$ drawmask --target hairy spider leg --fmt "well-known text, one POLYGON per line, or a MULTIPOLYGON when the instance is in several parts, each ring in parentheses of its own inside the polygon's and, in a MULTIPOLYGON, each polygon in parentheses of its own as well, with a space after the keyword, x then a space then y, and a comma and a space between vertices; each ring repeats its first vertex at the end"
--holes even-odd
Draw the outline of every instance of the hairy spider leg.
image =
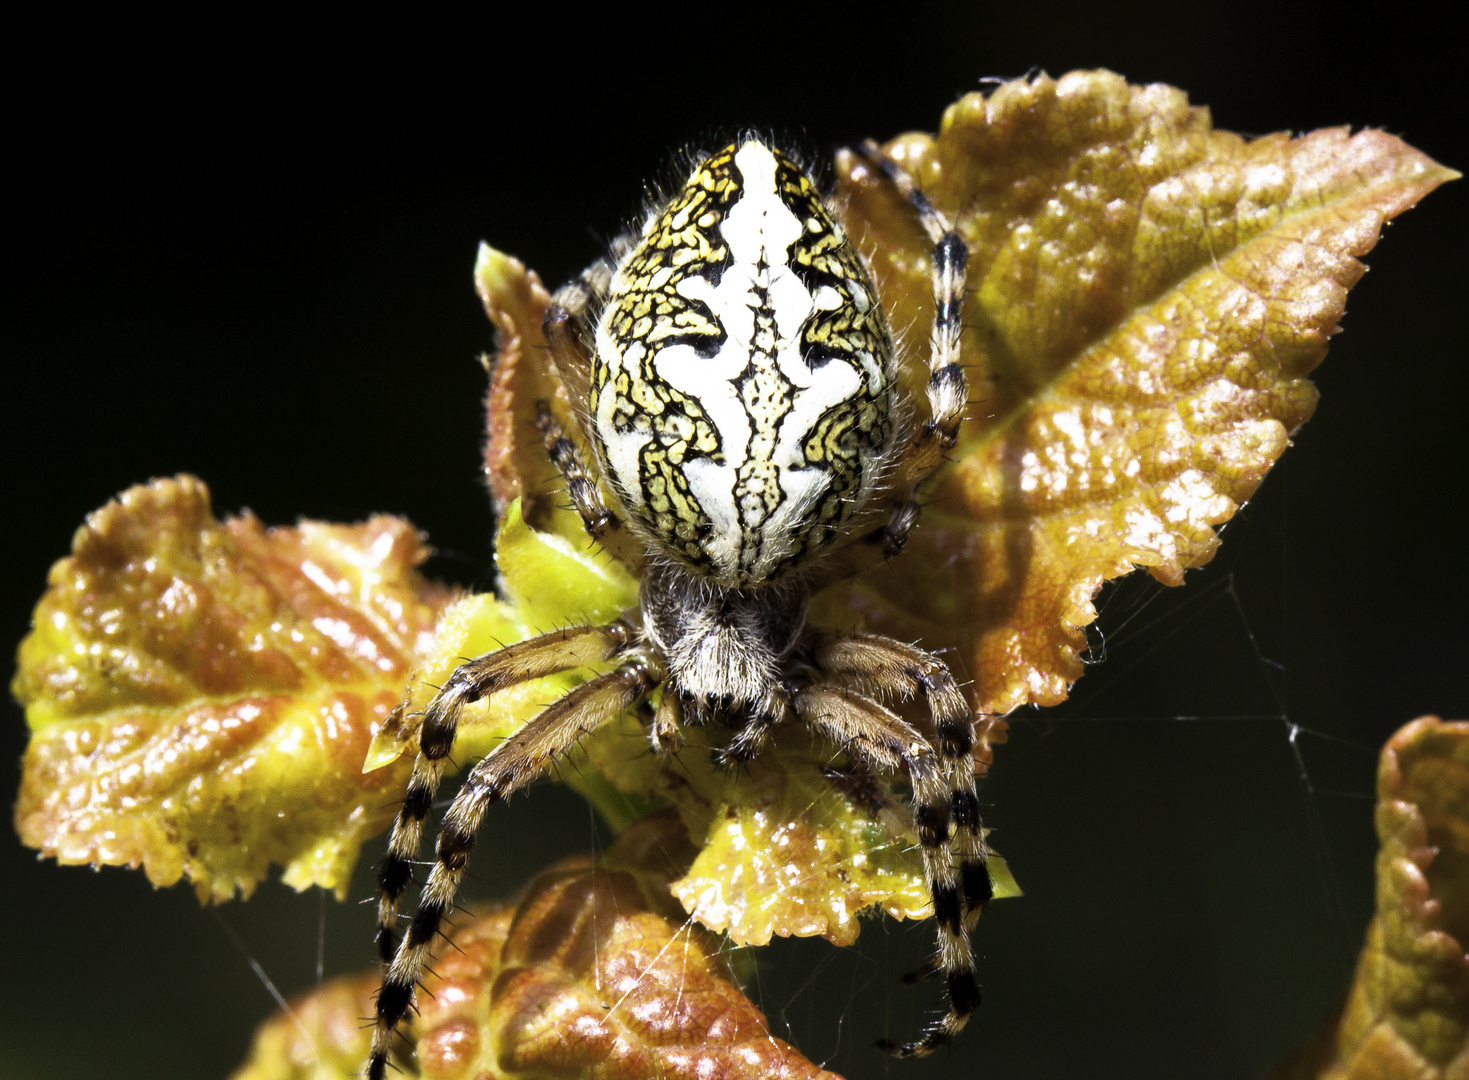
POLYGON ((716 753, 715 762, 723 766, 733 766, 753 760, 764 747, 772 730, 792 715, 789 695, 783 686, 773 686, 752 710, 745 723, 737 729, 726 746, 716 753))
POLYGON ((410 1007, 433 942, 452 907, 480 825, 487 808, 539 777, 551 764, 597 727, 644 699, 666 676, 666 668, 656 656, 637 653, 611 672, 590 680, 558 699, 503 742, 473 768, 447 812, 437 841, 435 863, 422 892, 417 912, 384 977, 377 1001, 377 1013, 367 1074, 369 1080, 384 1080, 396 1028, 410 1007))
POLYGON ((660 700, 650 728, 650 743, 655 753, 664 757, 680 753, 684 742, 682 731, 682 711, 676 695, 665 689, 660 700))
MULTIPOLYGON (((907 699, 923 693, 935 724, 939 752, 948 769, 953 854, 965 900, 965 932, 971 930, 993 895, 993 883, 989 871, 973 768, 973 714, 947 666, 932 653, 877 635, 854 634, 820 641, 813 652, 816 664, 835 681, 849 685, 879 700, 907 699)), ((942 955, 937 955, 920 969, 903 977, 907 983, 921 982, 944 972, 942 955)))
POLYGON ((802 719, 850 755, 856 755, 874 767, 890 771, 907 770, 913 790, 913 811, 927 883, 933 900, 941 960, 950 1004, 946 1016, 934 1024, 918 1042, 899 1044, 880 1041, 878 1046, 899 1057, 924 1057, 959 1033, 981 1001, 965 927, 963 894, 950 849, 950 795, 945 766, 928 740, 917 730, 877 701, 846 686, 817 683, 795 694, 795 709, 802 719))
POLYGON ((963 307, 969 251, 968 245, 925 195, 908 173, 884 154, 876 143, 869 139, 853 150, 865 164, 879 172, 911 204, 932 243, 934 320, 930 335, 928 398, 930 416, 901 457, 897 499, 881 536, 885 556, 891 558, 901 551, 918 517, 917 487, 942 464, 945 454, 956 445, 968 391, 967 378, 960 363, 963 307))
POLYGON ((973 711, 945 663, 933 654, 880 635, 853 634, 819 640, 812 655, 820 671, 881 701, 895 699, 904 700, 923 695, 934 721, 939 753, 949 773, 954 852, 968 912, 976 912, 993 898, 993 886, 989 875, 973 769, 974 728, 973 711))
POLYGON ((566 482, 568 493, 589 535, 599 541, 609 528, 618 527, 620 523, 614 514, 606 507, 596 480, 588 469, 578 449, 555 418, 548 401, 542 400, 536 402, 538 428, 542 435, 547 452, 553 464, 566 482))
POLYGON ((637 635, 630 625, 619 620, 605 625, 566 628, 523 641, 473 659, 457 667, 426 709, 418 736, 419 750, 379 873, 380 898, 376 942, 382 964, 390 964, 398 950, 396 923, 398 901, 412 876, 412 866, 420 848, 423 824, 436 794, 453 745, 462 707, 501 690, 525 681, 609 660, 629 647, 637 635))
MULTIPOLYGON (((614 268, 608 258, 601 258, 553 295, 541 325, 556 371, 576 401, 586 399, 591 363, 587 349, 591 336, 589 321, 593 310, 606 298, 614 268)), ((566 482, 568 493, 590 537, 600 541, 609 529, 622 529, 621 520, 607 507, 594 473, 588 468, 581 449, 554 417, 549 401, 537 401, 537 424, 552 462, 566 482)), ((623 250, 631 241, 620 237, 613 250, 623 250)))
MULTIPOLYGON (((993 895, 973 770, 973 712, 946 665, 931 653, 879 635, 856 634, 819 640, 812 657, 824 674, 879 700, 910 699, 922 693, 935 723, 937 747, 949 781, 949 806, 952 829, 951 848, 964 901, 963 931, 967 935, 993 895)), ((922 1056, 963 1027, 963 1018, 954 1023, 951 1019, 920 1042, 899 1045, 883 1044, 898 1056, 922 1056), (941 1037, 929 1045, 935 1033, 941 1037)), ((946 951, 941 944, 939 954, 928 964, 905 978, 907 982, 921 981, 946 972, 946 951)))

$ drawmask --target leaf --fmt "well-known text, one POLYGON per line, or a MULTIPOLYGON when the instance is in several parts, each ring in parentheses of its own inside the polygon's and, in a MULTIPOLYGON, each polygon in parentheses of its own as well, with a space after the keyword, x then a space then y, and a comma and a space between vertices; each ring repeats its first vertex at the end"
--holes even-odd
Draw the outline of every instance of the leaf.
MULTIPOLYGON (((928 492, 923 518, 904 556, 827 591, 812 617, 864 627, 933 648, 953 646, 965 660, 980 711, 1004 714, 1025 703, 1058 704, 1082 670, 1078 656, 1100 584, 1142 565, 1166 585, 1213 557, 1219 526, 1248 498, 1315 406, 1317 392, 1305 377, 1318 364, 1382 224, 1456 174, 1383 132, 1330 129, 1295 139, 1279 133, 1251 141, 1211 129, 1208 111, 1167 86, 1134 87, 1108 71, 1007 82, 988 96, 968 94, 946 110, 939 135, 905 134, 886 146, 971 244, 963 349, 972 404, 954 460, 928 492)), ((910 343, 909 394, 920 404, 922 347, 931 319, 928 241, 891 187, 846 156, 839 164, 847 226, 869 252, 891 323, 910 343)))
POLYGON ((490 916, 455 941, 463 951, 444 956, 425 988, 432 997, 418 1023, 418 1051, 425 1078, 472 1076, 498 1064, 506 1075, 541 1075, 637 1080, 647 1076, 830 1077, 771 1034, 763 1017, 718 970, 713 943, 691 924, 670 921, 649 909, 640 882, 630 873, 579 869, 545 876, 531 888, 512 919, 490 916))
POLYGON ((359 767, 372 733, 397 703, 411 665, 451 595, 426 581, 413 569, 428 554, 418 533, 401 519, 379 516, 355 527, 304 522, 295 528, 266 529, 249 513, 220 523, 211 514, 206 486, 184 475, 131 489, 89 517, 74 539, 72 555, 53 566, 12 686, 32 729, 14 821, 23 842, 64 863, 141 866, 158 887, 189 878, 202 899, 224 900, 237 890, 248 895, 273 862, 284 864, 287 884, 344 890, 362 841, 386 825, 407 777, 403 766, 364 778, 359 767))
MULTIPOLYGON (((726 932, 736 945, 765 945, 775 936, 823 936, 837 945, 852 945, 859 935, 858 915, 878 908, 895 919, 931 917, 932 904, 918 853, 912 816, 884 786, 867 777, 858 787, 822 767, 832 751, 787 737, 781 748, 737 777, 705 778, 705 787, 719 791, 719 801, 702 832, 703 846, 685 875, 670 887, 692 917, 709 930, 726 932)), ((989 866, 997 899, 1021 895, 1004 859, 991 851, 989 866)))
POLYGON ((1378 837, 1376 908, 1343 1010, 1306 1047, 1274 1074, 1275 1080, 1395 1080, 1406 1077, 1434 1080, 1461 1077, 1469 1066, 1469 833, 1469 722, 1444 723, 1436 717, 1423 717, 1401 728, 1385 745, 1379 762, 1376 822, 1378 837))
POLYGON ((566 391, 547 363, 521 362, 528 348, 542 356, 547 355, 540 327, 550 298, 538 275, 518 260, 481 243, 474 270, 475 287, 498 334, 497 358, 487 365, 491 377, 487 400, 488 430, 485 454, 485 474, 496 505, 503 512, 514 499, 522 499, 528 518, 539 524, 559 478, 547 457, 536 424, 536 400, 556 401, 562 412, 569 407, 566 391))
POLYGON ((290 1001, 287 1011, 279 1012, 259 1026, 246 1063, 232 1074, 231 1080, 354 1080, 359 1076, 370 1049, 371 1029, 363 1026, 362 1018, 372 1013, 375 996, 380 986, 380 976, 375 970, 327 981, 312 992, 290 1001))
MULTIPOLYGON (((429 1080, 510 1080, 523 1077, 616 1080, 718 1076, 736 1080, 837 1080, 771 1034, 765 1018, 724 973, 715 940, 676 914, 660 875, 649 873, 638 847, 655 852, 667 841, 677 842, 678 822, 654 821, 625 835, 610 855, 611 866, 593 867, 588 859, 569 860, 532 882, 520 902, 483 913, 456 930, 426 980, 408 1039, 416 1053, 397 1062, 404 1075, 429 1080)), ((366 1036, 345 1024, 353 1009, 366 1016, 372 1003, 360 993, 367 977, 335 983, 292 1007, 299 1022, 279 1015, 261 1028, 250 1060, 233 1080, 336 1080, 355 1051, 358 1070, 366 1055, 366 1036), (311 1033, 319 1023, 323 1032, 323 1072, 312 1072, 311 1033)))

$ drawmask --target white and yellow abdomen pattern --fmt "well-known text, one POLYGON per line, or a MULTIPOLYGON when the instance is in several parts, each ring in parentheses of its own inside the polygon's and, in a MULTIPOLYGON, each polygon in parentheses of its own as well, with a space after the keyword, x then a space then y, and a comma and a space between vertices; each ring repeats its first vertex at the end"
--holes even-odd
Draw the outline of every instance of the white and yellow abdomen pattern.
POLYGON ((633 525, 661 550, 724 588, 758 587, 829 548, 875 489, 892 450, 893 421, 892 343, 866 266, 825 206, 806 172, 781 152, 750 138, 706 158, 665 208, 650 218, 639 241, 617 268, 596 331, 590 409, 596 452, 633 525))

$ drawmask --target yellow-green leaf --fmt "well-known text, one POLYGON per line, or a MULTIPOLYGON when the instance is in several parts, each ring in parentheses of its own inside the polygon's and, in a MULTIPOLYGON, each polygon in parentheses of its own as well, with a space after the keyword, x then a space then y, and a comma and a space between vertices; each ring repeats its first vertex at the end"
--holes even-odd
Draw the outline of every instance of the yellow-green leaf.
POLYGON ((364 779, 359 765, 374 731, 398 702, 407 675, 451 595, 415 571, 427 552, 417 532, 400 519, 379 516, 357 527, 313 523, 268 530, 249 514, 220 523, 211 514, 206 486, 183 475, 130 490, 89 517, 75 537, 72 555, 54 565, 12 686, 32 728, 14 821, 23 842, 64 863, 142 866, 155 886, 188 878, 204 900, 251 892, 273 863, 284 865, 287 884, 344 889, 362 841, 386 825, 407 776, 403 765, 364 779))

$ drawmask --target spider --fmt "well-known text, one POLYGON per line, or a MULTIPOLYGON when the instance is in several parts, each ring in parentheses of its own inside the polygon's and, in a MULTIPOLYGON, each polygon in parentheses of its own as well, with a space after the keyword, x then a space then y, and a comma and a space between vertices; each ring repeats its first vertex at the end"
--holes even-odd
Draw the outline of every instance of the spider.
POLYGON ((915 978, 944 975, 949 1010, 915 1042, 879 1044, 900 1058, 926 1055, 957 1033, 980 1002, 966 933, 992 895, 971 760, 975 716, 942 660, 911 645, 871 634, 826 632, 806 624, 807 599, 824 584, 900 551, 918 516, 917 489, 956 443, 968 386, 958 359, 968 247, 904 171, 869 141, 854 152, 908 200, 932 243, 934 313, 927 385, 928 419, 916 424, 897 387, 899 357, 867 265, 796 157, 761 138, 747 135, 699 161, 679 190, 552 299, 543 324, 550 358, 576 406, 579 431, 567 430, 541 401, 537 426, 593 541, 630 543, 644 558, 638 608, 605 625, 568 627, 491 652, 458 666, 423 713, 416 763, 381 868, 377 944, 384 969, 368 1076, 383 1080, 395 1029, 409 1008, 432 943, 452 905, 482 818, 491 805, 532 781, 589 732, 631 706, 643 707, 654 752, 677 753, 685 725, 715 725, 729 734, 715 755, 730 765, 753 759, 778 725, 798 721, 841 750, 854 765, 906 775, 938 931, 939 953, 915 978), (396 913, 465 705, 522 681, 609 661, 617 664, 551 704, 475 765, 445 815, 432 868, 405 937, 398 941, 396 913), (926 698, 935 733, 928 737, 883 702, 926 698))

